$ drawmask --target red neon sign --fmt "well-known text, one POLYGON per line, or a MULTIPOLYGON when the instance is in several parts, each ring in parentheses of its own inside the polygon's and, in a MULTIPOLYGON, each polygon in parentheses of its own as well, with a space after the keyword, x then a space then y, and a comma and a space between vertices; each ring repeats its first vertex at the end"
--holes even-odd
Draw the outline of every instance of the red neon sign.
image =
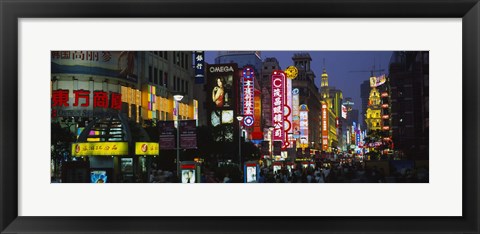
POLYGON ((284 92, 285 94, 285 79, 286 77, 283 71, 275 70, 271 76, 272 82, 271 92, 272 102, 272 113, 273 133, 272 137, 274 141, 281 141, 283 145, 285 139, 284 122, 284 115, 285 97, 284 92))

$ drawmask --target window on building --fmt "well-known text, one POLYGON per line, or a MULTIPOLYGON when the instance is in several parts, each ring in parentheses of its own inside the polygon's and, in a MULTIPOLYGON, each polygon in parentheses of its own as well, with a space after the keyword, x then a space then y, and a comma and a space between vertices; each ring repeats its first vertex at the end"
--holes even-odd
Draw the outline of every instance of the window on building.
POLYGON ((183 53, 184 52, 180 52, 179 57, 180 55, 180 65, 183 69, 184 67, 184 61, 185 63, 183 53))
POLYGON ((177 87, 176 76, 173 76, 173 90, 176 91, 177 91, 177 87))
POLYGON ((184 58, 185 56, 185 67, 183 68, 188 69, 189 64, 188 61, 189 61, 188 58, 188 53, 185 53, 184 58))
POLYGON ((158 69, 156 68, 154 68, 154 79, 153 79, 155 84, 158 84, 158 69))
POLYGON ((180 88, 180 80, 178 76, 176 80, 177 82, 177 90, 181 89, 180 88))
POLYGON ((168 83, 169 85, 168 79, 169 81, 168 74, 166 71, 164 74, 164 84, 167 89, 168 87, 168 83))
POLYGON ((185 85, 184 80, 181 80, 181 91, 184 92, 186 91, 184 91, 185 89, 185 85))
POLYGON ((152 66, 149 66, 148 74, 148 78, 149 82, 153 82, 153 73, 152 75, 153 71, 153 70, 152 66))
POLYGON ((164 51, 164 57, 167 61, 168 59, 168 51, 164 51))
POLYGON ((189 89, 189 82, 188 81, 184 81, 186 82, 185 89, 185 91, 188 95, 189 89))
POLYGON ((159 80, 158 78, 159 82, 158 84, 163 86, 164 84, 163 71, 159 69, 159 80))

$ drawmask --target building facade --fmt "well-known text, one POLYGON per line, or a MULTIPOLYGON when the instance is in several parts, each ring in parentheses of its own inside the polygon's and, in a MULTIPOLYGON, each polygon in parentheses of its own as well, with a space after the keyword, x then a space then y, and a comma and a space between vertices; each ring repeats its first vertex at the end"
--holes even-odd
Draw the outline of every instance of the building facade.
POLYGON ((429 127, 429 51, 423 51, 413 52, 407 51, 405 52, 394 52, 391 59, 389 67, 390 71, 391 101, 392 131, 392 136, 395 150, 401 151, 406 158, 419 159, 428 159, 429 127))
POLYGON ((315 84, 315 80, 316 76, 311 68, 311 56, 307 53, 296 53, 292 58, 294 65, 298 70, 298 75, 296 79, 292 80, 292 88, 298 88, 299 92, 299 97, 300 104, 306 104, 308 107, 308 140, 311 145, 309 147, 319 150, 321 149, 321 136, 320 116, 322 108, 321 101, 321 96, 318 88, 315 84))

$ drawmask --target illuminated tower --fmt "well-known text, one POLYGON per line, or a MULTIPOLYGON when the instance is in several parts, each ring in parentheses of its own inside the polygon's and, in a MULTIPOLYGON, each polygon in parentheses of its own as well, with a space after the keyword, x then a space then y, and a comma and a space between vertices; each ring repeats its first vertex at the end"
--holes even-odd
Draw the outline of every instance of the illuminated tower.
POLYGON ((367 129, 368 131, 373 130, 380 130, 381 128, 381 101, 380 94, 379 90, 375 87, 372 87, 369 95, 369 99, 367 108, 366 112, 365 121, 367 125, 367 129))

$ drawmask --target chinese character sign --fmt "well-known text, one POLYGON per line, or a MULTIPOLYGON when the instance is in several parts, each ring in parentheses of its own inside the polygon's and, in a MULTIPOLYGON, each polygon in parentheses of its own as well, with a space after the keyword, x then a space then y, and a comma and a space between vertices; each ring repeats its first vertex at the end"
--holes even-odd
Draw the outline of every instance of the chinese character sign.
POLYGON ((243 70, 242 85, 243 107, 244 125, 248 127, 252 126, 254 123, 254 72, 253 68, 249 67, 245 67, 243 70))
POLYGON ((123 81, 137 82, 138 80, 139 63, 137 59, 137 52, 133 51, 51 51, 51 70, 52 74, 80 74, 95 75, 119 79, 123 81))
POLYGON ((72 156, 80 157, 81 156, 117 156, 128 155, 128 142, 91 142, 89 143, 76 143, 72 144, 72 156))
POLYGON ((326 103, 322 103, 322 110, 321 108, 322 114, 322 136, 322 150, 327 150, 328 148, 328 110, 327 105, 326 103))
POLYGON ((196 149, 197 147, 196 126, 196 121, 194 120, 184 120, 180 121, 180 130, 179 128, 180 134, 180 148, 185 149, 196 149))
POLYGON ((62 90, 52 90, 52 107, 57 107, 63 108, 70 107, 88 107, 93 106, 93 108, 101 108, 106 109, 108 108, 118 110, 122 110, 122 94, 120 93, 110 92, 110 93, 103 91, 93 91, 93 104, 90 103, 90 91, 86 90, 73 90, 73 96, 74 98, 73 103, 70 103, 69 96, 69 90, 62 90))
POLYGON ((205 65, 204 56, 204 52, 202 51, 195 51, 194 58, 195 80, 195 84, 203 84, 204 82, 205 65))
POLYGON ((286 77, 283 71, 275 70, 271 77, 272 84, 271 88, 272 112, 273 134, 272 139, 274 141, 281 141, 282 145, 285 138, 284 125, 284 118, 285 94, 284 96, 285 90, 285 79, 286 77))
POLYGON ((308 129, 309 125, 308 124, 308 106, 304 104, 303 104, 301 105, 300 106, 299 114, 300 118, 299 120, 300 136, 300 143, 298 147, 304 148, 308 147, 308 142, 309 138, 308 129))
POLYGON ((174 149, 175 147, 175 133, 174 121, 159 121, 157 125, 159 129, 159 146, 162 150, 165 149, 174 149))
POLYGON ((299 139, 300 135, 300 112, 299 107, 300 109, 299 102, 299 90, 300 89, 296 88, 292 90, 292 120, 293 138, 295 139, 299 139))
POLYGON ((292 149, 293 145, 293 137, 292 137, 293 133, 292 122, 293 122, 292 107, 293 104, 292 99, 292 79, 286 79, 285 102, 285 127, 286 137, 288 138, 292 138, 287 140, 287 147, 292 149))

